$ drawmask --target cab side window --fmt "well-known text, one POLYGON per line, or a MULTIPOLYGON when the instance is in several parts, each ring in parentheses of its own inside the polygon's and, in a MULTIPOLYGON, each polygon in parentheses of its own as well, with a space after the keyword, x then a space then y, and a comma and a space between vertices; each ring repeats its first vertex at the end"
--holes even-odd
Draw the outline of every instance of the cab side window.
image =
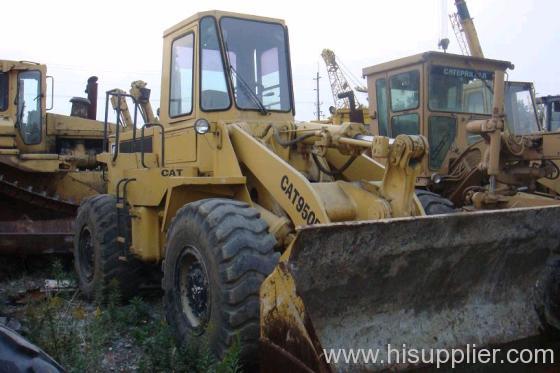
POLYGON ((560 102, 556 101, 551 103, 551 118, 550 123, 551 131, 556 131, 560 130, 560 102))
POLYGON ((401 134, 416 135, 420 133, 420 117, 418 112, 419 104, 419 98, 420 74, 418 70, 412 70, 406 72, 395 74, 390 77, 390 97, 392 117, 391 116, 390 135, 394 138, 401 134))
POLYGON ((0 73, 0 111, 6 111, 8 106, 9 97, 8 80, 8 74, 4 73, 0 73))
POLYGON ((41 106, 42 101, 41 92, 41 75, 40 71, 34 70, 24 71, 19 73, 18 78, 17 109, 16 125, 19 129, 23 142, 28 145, 38 144, 41 140, 41 123, 42 119, 41 106))
POLYGON ((407 114, 397 115, 392 117, 391 126, 391 137, 395 138, 396 137, 401 134, 412 135, 418 135, 420 131, 419 130, 419 117, 418 113, 407 114))
POLYGON ((170 117, 176 117, 192 113, 193 101, 193 61, 194 55, 193 51, 194 39, 194 33, 189 33, 173 41, 172 45, 171 60, 171 74, 170 89, 169 112, 170 117))
POLYGON ((378 79, 375 84, 376 86, 376 101, 378 116, 379 136, 388 136, 388 115, 387 98, 387 94, 386 79, 378 79))
POLYGON ((391 88, 391 108, 393 112, 408 110, 417 108, 419 104, 419 72, 416 70, 393 75, 390 80, 391 88))

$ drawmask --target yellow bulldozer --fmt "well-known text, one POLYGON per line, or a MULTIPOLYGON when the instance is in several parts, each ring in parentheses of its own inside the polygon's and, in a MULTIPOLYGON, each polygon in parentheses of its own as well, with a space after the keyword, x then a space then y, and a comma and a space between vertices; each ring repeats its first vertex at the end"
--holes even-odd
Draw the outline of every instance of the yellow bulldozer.
POLYGON ((47 75, 47 65, 25 61, 0 60, 0 206, 0 254, 70 253, 72 248, 73 222, 82 199, 100 193, 106 193, 106 183, 95 155, 102 152, 108 135, 115 133, 116 126, 128 132, 136 125, 137 118, 140 114, 144 122, 157 122, 148 100, 150 91, 142 80, 133 82, 129 93, 116 89, 111 91, 121 94, 106 102, 116 111, 117 123, 104 125, 104 121, 97 121, 97 104, 98 78, 93 76, 88 79, 86 88, 87 98, 72 97, 71 115, 56 114, 51 112, 54 98, 54 77, 47 75), (134 103, 134 113, 129 112, 127 97, 134 103))
MULTIPOLYGON (((532 207, 455 213, 430 216, 415 194, 416 181, 430 161, 430 146, 423 136, 403 132, 393 137, 371 135, 363 123, 296 123, 287 29, 283 20, 211 10, 193 16, 164 31, 160 119, 147 123, 138 130, 108 134, 103 153, 97 156, 107 180, 107 193, 87 198, 80 206, 74 227, 74 255, 80 286, 86 296, 93 297, 116 279, 124 296, 133 296, 142 277, 138 271, 146 262, 162 266, 166 318, 182 343, 207 342, 213 353, 220 357, 240 337, 245 364, 259 363, 263 371, 318 371, 377 370, 402 367, 381 359, 375 363, 351 365, 343 361, 327 363, 323 349, 363 347, 382 350, 388 344, 424 348, 462 348, 473 343, 479 346, 503 344, 538 335, 543 327, 558 327, 554 281, 557 271, 559 225, 549 224, 560 217, 559 200, 531 194, 532 207)), ((406 129, 428 104, 411 88, 428 87, 422 70, 409 73, 416 60, 401 69, 398 103, 404 116, 393 122, 406 129)), ((459 116, 471 129, 497 136, 489 129, 503 126, 503 95, 493 95, 491 117, 459 116)), ((505 63, 491 60, 486 80, 500 91, 505 63)), ((123 92, 109 91, 106 100, 123 98, 123 92)), ((489 154, 490 169, 496 166, 494 153, 489 154)), ((446 113, 443 123, 457 117, 446 113)))
POLYGON ((71 116, 51 113, 54 92, 48 92, 47 82, 51 79, 50 86, 54 91, 54 77, 48 76, 46 65, 31 62, 0 60, 0 206, 0 253, 17 253, 21 254, 67 251, 72 248, 72 222, 80 202, 83 198, 106 191, 95 156, 103 149, 104 130, 103 123, 95 120, 97 83, 97 77, 91 77, 87 83, 88 98, 72 98, 72 111, 71 116), (47 100, 52 104, 48 108, 47 100))

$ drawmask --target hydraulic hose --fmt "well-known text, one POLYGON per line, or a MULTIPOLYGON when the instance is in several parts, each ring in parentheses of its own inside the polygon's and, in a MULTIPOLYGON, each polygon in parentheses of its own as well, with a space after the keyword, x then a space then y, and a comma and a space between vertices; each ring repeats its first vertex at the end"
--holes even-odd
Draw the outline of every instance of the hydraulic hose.
POLYGON ((321 163, 320 162, 316 154, 312 153, 312 157, 319 170, 324 173, 330 176, 335 176, 339 175, 345 171, 353 162, 357 157, 357 155, 352 155, 344 164, 340 169, 333 169, 332 171, 325 169, 321 163))
POLYGON ((305 134, 292 140, 285 141, 281 139, 279 132, 275 127, 274 129, 274 138, 277 143, 283 147, 288 147, 298 143, 310 137, 316 136, 315 135, 314 133, 305 134))

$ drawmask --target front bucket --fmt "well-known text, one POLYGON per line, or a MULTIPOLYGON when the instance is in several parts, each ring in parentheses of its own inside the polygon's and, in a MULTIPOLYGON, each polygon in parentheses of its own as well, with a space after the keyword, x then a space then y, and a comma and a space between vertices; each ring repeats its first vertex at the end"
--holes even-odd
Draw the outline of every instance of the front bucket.
POLYGON ((439 349, 466 348, 467 344, 479 347, 507 343, 539 334, 540 324, 535 308, 534 289, 551 255, 558 253, 560 232, 560 207, 542 207, 396 219, 371 222, 356 222, 301 228, 288 261, 288 269, 295 281, 297 293, 302 299, 307 314, 323 349, 378 349, 377 361, 349 363, 340 358, 337 364, 330 360, 331 368, 337 371, 375 370, 413 367, 407 362, 397 361, 396 354, 390 355, 388 348, 439 349))

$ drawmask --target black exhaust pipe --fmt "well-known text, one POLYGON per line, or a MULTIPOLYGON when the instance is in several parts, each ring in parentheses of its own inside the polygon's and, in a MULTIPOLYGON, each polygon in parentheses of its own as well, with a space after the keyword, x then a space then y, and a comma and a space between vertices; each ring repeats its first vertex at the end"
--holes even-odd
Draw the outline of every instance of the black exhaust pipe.
POLYGON ((93 76, 88 79, 86 88, 85 93, 87 93, 88 99, 90 103, 88 109, 87 118, 92 120, 96 120, 97 108, 98 86, 98 77, 93 76))

